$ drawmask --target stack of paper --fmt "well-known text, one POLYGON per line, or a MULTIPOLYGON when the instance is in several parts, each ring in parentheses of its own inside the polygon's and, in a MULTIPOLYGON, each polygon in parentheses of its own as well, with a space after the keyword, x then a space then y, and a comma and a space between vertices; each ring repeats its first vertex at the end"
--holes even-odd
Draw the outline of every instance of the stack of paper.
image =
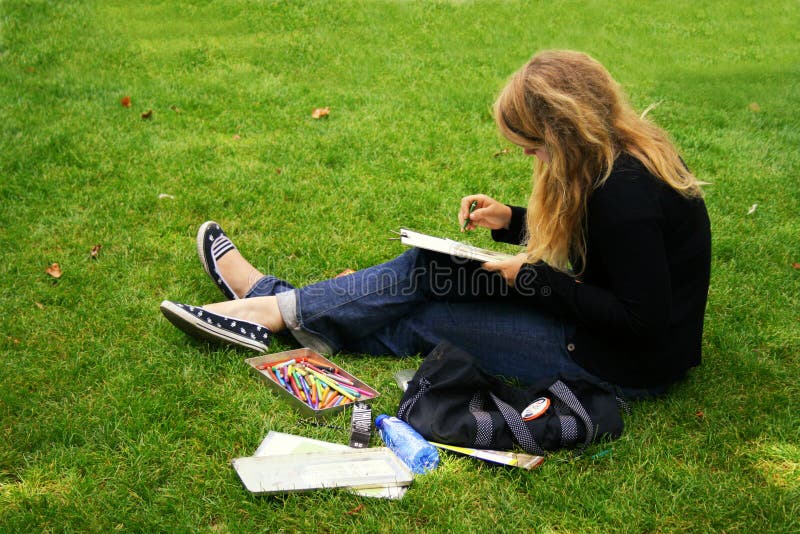
POLYGON ((236 458, 232 462, 233 466, 246 488, 253 493, 261 494, 329 488, 344 487, 362 496, 398 499, 402 497, 413 480, 413 475, 406 465, 388 448, 353 449, 348 446, 311 439, 293 435, 270 431, 251 457, 236 458))

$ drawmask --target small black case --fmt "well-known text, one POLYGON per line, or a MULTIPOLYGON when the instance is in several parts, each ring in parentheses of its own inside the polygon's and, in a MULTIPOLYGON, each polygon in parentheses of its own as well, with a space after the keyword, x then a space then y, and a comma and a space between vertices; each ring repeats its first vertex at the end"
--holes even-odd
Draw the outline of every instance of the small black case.
POLYGON ((356 402, 353 407, 351 421, 349 446, 355 448, 364 448, 368 447, 371 435, 371 427, 372 423, 371 412, 371 408, 368 404, 361 402, 356 402))

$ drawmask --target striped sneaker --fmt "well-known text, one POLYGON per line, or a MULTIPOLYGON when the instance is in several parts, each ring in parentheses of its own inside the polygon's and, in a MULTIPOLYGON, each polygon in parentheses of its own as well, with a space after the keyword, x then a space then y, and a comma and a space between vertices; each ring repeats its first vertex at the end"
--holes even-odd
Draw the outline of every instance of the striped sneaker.
POLYGON ((229 300, 240 299, 221 275, 217 268, 217 261, 227 253, 233 250, 237 250, 235 246, 227 236, 218 223, 211 221, 207 221, 200 226, 197 233, 197 249, 199 257, 205 271, 229 300))
POLYGON ((163 314, 171 323, 184 332, 194 337, 212 341, 237 345, 258 352, 266 352, 272 337, 271 331, 262 325, 243 320, 214 313, 197 306, 193 306, 166 300, 160 304, 160 309, 163 314))

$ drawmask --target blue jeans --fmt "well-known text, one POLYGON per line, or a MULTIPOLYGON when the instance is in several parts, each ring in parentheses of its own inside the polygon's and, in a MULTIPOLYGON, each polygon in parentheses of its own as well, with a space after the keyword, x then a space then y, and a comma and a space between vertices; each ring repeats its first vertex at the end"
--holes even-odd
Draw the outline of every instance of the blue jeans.
POLYGON ((500 275, 483 270, 474 262, 464 262, 449 256, 412 248, 391 261, 341 277, 298 288, 273 276, 265 276, 251 288, 247 297, 276 295, 282 316, 289 330, 302 345, 324 353, 333 353, 343 350, 365 354, 405 356, 429 353, 440 341, 447 340, 471 353, 487 371, 528 383, 561 373, 575 375, 588 373, 570 358, 566 348, 573 326, 535 308, 512 294, 500 275))
POLYGON ((287 327, 301 344, 325 353, 333 353, 343 350, 365 354, 405 356, 428 353, 441 341, 448 340, 466 350, 478 359, 487 371, 527 382, 559 373, 580 373, 584 371, 568 357, 566 338, 570 326, 507 295, 508 288, 499 276, 448 256, 412 248, 391 261, 339 278, 327 280, 298 289, 273 276, 266 276, 253 286, 246 297, 278 295, 279 306, 287 327))

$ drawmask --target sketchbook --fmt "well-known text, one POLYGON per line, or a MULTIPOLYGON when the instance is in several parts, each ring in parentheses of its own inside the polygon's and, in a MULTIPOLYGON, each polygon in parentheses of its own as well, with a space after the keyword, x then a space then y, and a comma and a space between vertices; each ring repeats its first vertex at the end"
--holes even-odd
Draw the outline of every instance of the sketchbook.
POLYGON ((400 229, 400 240, 402 244, 446 254, 471 260, 486 262, 499 261, 509 259, 513 257, 513 255, 498 252, 473 246, 468 244, 448 239, 440 238, 402 228, 400 229))
MULTIPOLYGON (((256 450, 252 457, 261 457, 278 455, 335 452, 347 452, 355 450, 345 445, 322 441, 274 431, 270 431, 256 450)), ((355 494, 367 497, 398 499, 403 497, 408 488, 408 484, 397 485, 393 482, 382 484, 378 487, 349 487, 348 490, 355 494)), ((234 464, 238 473, 238 467, 234 464)))
POLYGON ((296 453, 235 458, 231 463, 248 491, 255 494, 265 494, 341 487, 366 488, 406 487, 410 485, 413 479, 411 471, 390 449, 383 447, 361 449, 350 449, 343 451, 296 453))

